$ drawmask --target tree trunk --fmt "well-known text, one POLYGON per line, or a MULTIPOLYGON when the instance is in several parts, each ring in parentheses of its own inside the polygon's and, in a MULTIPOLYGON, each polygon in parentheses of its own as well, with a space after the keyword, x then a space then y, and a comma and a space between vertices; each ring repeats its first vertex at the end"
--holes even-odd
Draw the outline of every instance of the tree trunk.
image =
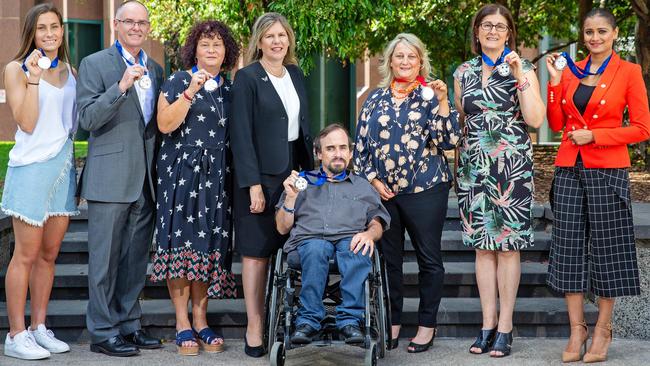
MULTIPOLYGON (((636 44, 636 55, 637 61, 641 66, 647 92, 650 100, 650 0, 632 0, 632 6, 637 16, 637 22, 635 42, 636 44)), ((643 142, 640 149, 645 165, 645 169, 650 172, 650 154, 649 152, 650 146, 647 142, 643 142)))
MULTIPOLYGON (((579 21, 578 36, 578 48, 580 52, 586 55, 586 50, 584 46, 584 39, 582 30, 583 28, 584 19, 587 13, 593 9, 593 0, 579 0, 578 17, 579 21)), ((577 57, 580 58, 582 57, 577 57)))

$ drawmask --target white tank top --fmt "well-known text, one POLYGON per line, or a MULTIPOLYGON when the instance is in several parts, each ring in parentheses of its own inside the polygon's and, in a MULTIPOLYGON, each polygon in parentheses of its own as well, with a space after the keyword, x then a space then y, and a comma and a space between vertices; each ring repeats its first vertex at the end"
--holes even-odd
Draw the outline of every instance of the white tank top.
POLYGON ((63 88, 58 88, 41 78, 38 87, 38 104, 39 114, 35 129, 31 134, 26 133, 18 127, 15 137, 15 145, 9 153, 9 166, 15 167, 49 160, 58 154, 71 134, 76 131, 77 123, 76 98, 76 81, 68 64, 66 64, 68 71, 68 78, 63 88))

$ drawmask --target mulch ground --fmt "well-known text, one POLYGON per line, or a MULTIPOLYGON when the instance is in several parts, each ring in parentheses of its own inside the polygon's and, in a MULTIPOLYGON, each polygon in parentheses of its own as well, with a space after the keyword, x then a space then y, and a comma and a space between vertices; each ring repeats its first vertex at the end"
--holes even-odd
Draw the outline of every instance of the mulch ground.
MULTIPOLYGON (((554 171, 553 165, 556 153, 556 147, 548 146, 534 146, 534 158, 535 172, 534 176, 535 188, 535 200, 539 202, 548 202, 549 193, 554 171)), ((631 192, 633 201, 650 202, 650 173, 641 169, 632 167, 630 170, 631 192)))

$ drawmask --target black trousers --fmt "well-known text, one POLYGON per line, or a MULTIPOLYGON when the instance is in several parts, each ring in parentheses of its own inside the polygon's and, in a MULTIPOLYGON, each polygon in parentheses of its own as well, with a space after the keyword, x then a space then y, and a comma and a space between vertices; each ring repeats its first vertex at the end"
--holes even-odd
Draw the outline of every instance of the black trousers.
POLYGON ((390 229, 385 231, 379 244, 379 249, 383 254, 386 265, 391 305, 391 315, 393 325, 400 325, 403 306, 403 262, 405 231, 407 231, 412 241, 416 254, 419 269, 418 278, 420 299, 418 313, 418 325, 426 327, 437 327, 437 315, 442 295, 444 276, 444 270, 441 252, 441 235, 446 216, 448 203, 449 183, 440 183, 432 188, 418 193, 398 195, 388 201, 383 202, 391 217, 390 229))

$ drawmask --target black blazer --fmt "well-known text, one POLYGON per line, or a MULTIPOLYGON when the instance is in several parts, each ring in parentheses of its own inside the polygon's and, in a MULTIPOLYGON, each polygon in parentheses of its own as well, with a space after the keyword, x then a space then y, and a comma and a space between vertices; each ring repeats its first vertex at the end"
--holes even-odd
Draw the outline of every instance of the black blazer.
MULTIPOLYGON (((289 163, 288 126, 288 117, 282 102, 267 74, 259 62, 255 62, 237 71, 233 86, 230 125, 231 146, 238 187, 243 188, 262 183, 262 175, 276 175, 284 172, 289 163)), ((301 69, 295 65, 285 65, 288 71, 300 100, 300 134, 296 144, 299 168, 309 170, 313 168, 313 141, 309 129, 308 105, 304 76, 301 69)))

